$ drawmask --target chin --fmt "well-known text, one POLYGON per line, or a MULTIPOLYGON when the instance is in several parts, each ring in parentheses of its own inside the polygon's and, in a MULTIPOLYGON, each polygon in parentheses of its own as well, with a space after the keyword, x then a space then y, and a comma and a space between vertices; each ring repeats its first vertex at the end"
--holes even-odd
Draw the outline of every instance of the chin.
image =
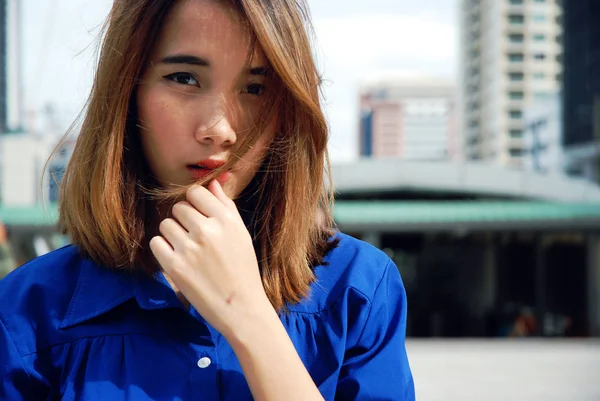
POLYGON ((223 185, 223 189, 225 193, 230 199, 234 200, 238 197, 240 193, 241 192, 237 190, 237 185, 235 185, 235 182, 228 181, 223 185))

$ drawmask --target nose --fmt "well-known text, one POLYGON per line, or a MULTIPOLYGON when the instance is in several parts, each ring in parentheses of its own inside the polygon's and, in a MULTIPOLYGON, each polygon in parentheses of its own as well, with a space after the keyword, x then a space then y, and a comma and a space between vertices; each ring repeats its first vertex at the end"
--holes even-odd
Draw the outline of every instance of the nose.
POLYGON ((225 115, 221 115, 220 117, 214 119, 211 124, 203 125, 199 126, 196 132, 196 140, 201 143, 206 145, 229 146, 234 145, 237 139, 237 136, 229 118, 225 115))

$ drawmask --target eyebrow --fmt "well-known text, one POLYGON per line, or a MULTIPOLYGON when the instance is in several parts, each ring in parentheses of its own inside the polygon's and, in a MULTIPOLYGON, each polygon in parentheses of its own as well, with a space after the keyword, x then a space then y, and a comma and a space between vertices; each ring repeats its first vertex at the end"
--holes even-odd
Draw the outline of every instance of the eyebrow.
POLYGON ((249 69, 249 73, 250 75, 261 76, 266 76, 268 71, 268 68, 266 67, 255 67, 249 69))
POLYGON ((210 67, 210 64, 208 60, 199 57, 188 55, 170 55, 172 56, 167 56, 161 59, 160 62, 166 64, 188 64, 198 66, 210 67))
MULTIPOLYGON (((185 64, 197 66, 208 67, 212 67, 209 61, 203 58, 191 55, 180 54, 178 55, 173 55, 167 56, 161 59, 160 62, 166 64, 185 64)), ((260 76, 266 76, 268 72, 268 67, 253 67, 248 70, 249 75, 260 76)))

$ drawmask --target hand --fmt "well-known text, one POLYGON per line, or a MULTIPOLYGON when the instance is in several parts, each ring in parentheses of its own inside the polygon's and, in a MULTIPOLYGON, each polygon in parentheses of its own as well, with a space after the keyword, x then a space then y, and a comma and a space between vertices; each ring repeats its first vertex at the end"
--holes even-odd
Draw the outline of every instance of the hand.
POLYGON ((183 201, 174 205, 172 211, 174 219, 168 218, 162 221, 159 227, 161 235, 151 239, 150 248, 161 266, 177 288, 205 319, 210 324, 226 337, 235 331, 235 325, 251 319, 259 318, 262 312, 273 311, 264 290, 251 237, 233 201, 226 195, 218 182, 214 179, 207 188, 198 185, 190 188, 187 193, 187 202, 183 201))

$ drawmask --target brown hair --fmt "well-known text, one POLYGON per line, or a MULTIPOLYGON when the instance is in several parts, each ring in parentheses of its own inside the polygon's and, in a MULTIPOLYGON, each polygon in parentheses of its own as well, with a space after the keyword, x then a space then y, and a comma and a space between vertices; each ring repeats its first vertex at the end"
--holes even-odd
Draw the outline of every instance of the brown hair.
MULTIPOLYGON (((337 242, 330 240, 334 232, 330 208, 332 200, 331 179, 327 188, 329 165, 327 150, 328 130, 320 103, 319 92, 321 81, 313 59, 309 37, 310 25, 307 7, 300 0, 230 0, 251 27, 256 43, 262 48, 274 75, 282 87, 277 104, 279 127, 264 163, 264 172, 257 174, 251 186, 257 188, 256 211, 251 230, 257 252, 266 294, 275 308, 280 311, 287 303, 296 303, 306 296, 310 285, 315 279, 312 269, 337 242)), ((69 234, 84 255, 105 266, 112 268, 147 268, 148 240, 146 229, 148 194, 139 183, 145 182, 144 160, 139 144, 135 100, 135 91, 163 22, 175 2, 171 0, 115 0, 104 28, 104 37, 99 56, 98 65, 80 133, 61 185, 59 224, 63 232, 69 234)))

